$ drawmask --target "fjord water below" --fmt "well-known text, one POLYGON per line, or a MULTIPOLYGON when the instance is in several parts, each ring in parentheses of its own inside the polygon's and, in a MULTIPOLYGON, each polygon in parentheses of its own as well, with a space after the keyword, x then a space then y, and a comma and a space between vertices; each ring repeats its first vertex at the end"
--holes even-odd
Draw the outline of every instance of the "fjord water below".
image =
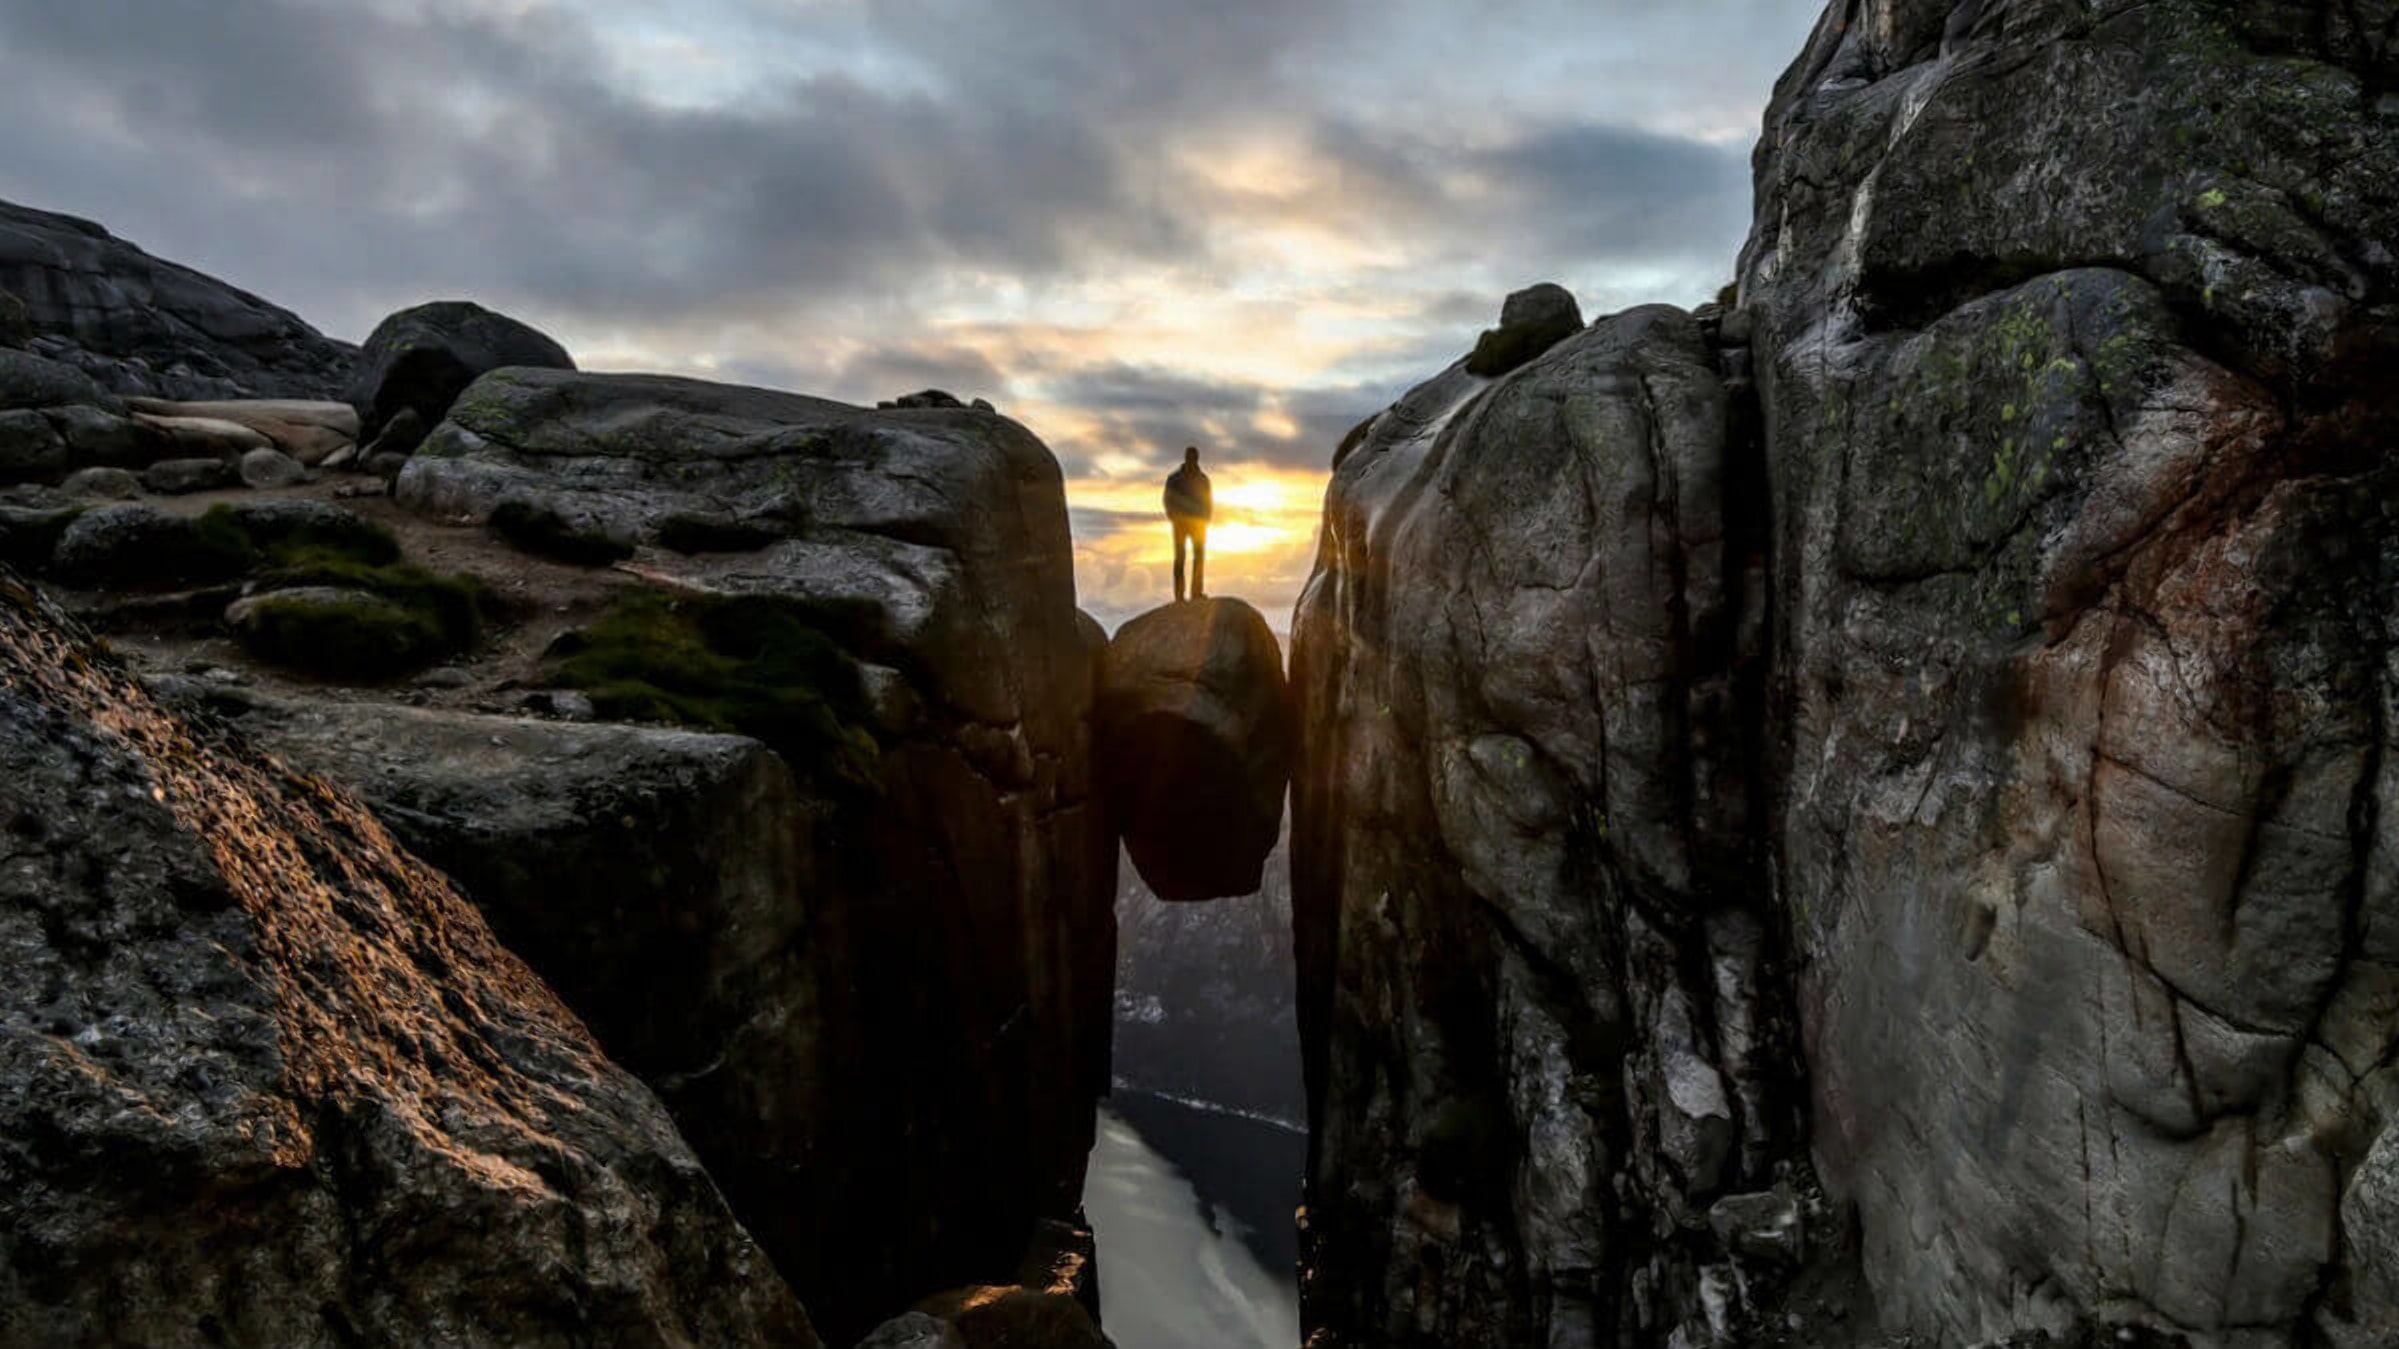
POLYGON ((1305 1136, 1284 1126, 1122 1090, 1102 1110, 1084 1201, 1097 1240, 1101 1299, 1106 1331, 1121 1349, 1291 1349, 1299 1343, 1294 1212, 1300 1196, 1305 1136))

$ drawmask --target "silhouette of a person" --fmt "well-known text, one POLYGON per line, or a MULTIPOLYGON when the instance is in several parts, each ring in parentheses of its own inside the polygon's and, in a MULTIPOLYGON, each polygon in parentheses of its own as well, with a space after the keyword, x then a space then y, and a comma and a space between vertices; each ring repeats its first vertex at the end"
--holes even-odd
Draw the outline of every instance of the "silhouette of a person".
POLYGON ((1189 597, 1195 600, 1206 597, 1204 579, 1206 536, 1212 513, 1211 483, 1199 465, 1199 452, 1196 447, 1186 449, 1183 466, 1166 481, 1163 504, 1173 530, 1175 599, 1178 603, 1185 599, 1185 550, 1188 543, 1192 561, 1189 597))

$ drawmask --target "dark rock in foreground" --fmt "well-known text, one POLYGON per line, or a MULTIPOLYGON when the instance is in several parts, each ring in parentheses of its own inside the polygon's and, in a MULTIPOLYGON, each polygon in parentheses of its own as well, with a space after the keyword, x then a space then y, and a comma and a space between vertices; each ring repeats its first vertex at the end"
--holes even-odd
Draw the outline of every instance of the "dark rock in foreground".
POLYGON ((328 1346, 375 1342, 814 1344, 806 1318, 647 1090, 602 1055, 578 1021, 438 874, 404 853, 359 803, 163 712, 124 671, 14 581, 0 578, 0 808, 11 834, 0 902, 0 1139, 0 1341, 14 1344, 233 1343, 328 1346))
POLYGON ((1156 609, 1126 623, 1109 644, 1096 718, 1103 788, 1127 852, 1153 890, 1167 901, 1189 902, 1250 895, 1260 890, 1263 864, 1278 839, 1291 762, 1292 732, 1279 646, 1262 616, 1238 599, 1209 598, 1156 609))
POLYGON ((359 443, 379 452, 410 453, 418 444, 384 435, 396 419, 405 418, 416 438, 443 421, 457 397, 482 375, 508 366, 574 370, 572 358, 558 343, 530 326, 466 301, 429 302, 392 315, 378 325, 363 347, 347 397, 362 418, 359 443))
POLYGON ((22 301, 29 330, 28 349, 84 370, 113 392, 172 398, 329 398, 347 382, 356 349, 323 336, 294 315, 213 278, 152 256, 87 221, 0 202, 0 288, 22 301))

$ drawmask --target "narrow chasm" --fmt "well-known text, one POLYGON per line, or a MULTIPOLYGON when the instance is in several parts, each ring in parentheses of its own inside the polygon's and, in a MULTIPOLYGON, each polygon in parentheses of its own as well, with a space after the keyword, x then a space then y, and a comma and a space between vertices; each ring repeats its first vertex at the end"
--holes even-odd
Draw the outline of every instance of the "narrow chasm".
POLYGON ((1123 625, 1104 660, 1100 714, 1103 773, 1127 847, 1119 871, 1111 1097, 1103 1103, 1083 1201, 1096 1241, 1107 1333, 1123 1349, 1286 1349, 1299 1343, 1296 1220, 1307 1147, 1295 1000, 1284 780, 1289 736, 1281 668, 1284 638, 1238 601, 1207 600, 1156 611, 1123 625))

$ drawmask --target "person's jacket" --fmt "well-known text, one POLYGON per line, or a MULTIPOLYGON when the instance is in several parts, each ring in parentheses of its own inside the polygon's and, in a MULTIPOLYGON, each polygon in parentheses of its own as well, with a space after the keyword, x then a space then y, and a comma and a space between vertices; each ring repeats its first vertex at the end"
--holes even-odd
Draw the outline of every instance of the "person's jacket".
POLYGON ((1170 518, 1201 521, 1212 519, 1212 497, 1209 479, 1203 471, 1187 465, 1173 474, 1166 483, 1164 494, 1164 508, 1170 518))

